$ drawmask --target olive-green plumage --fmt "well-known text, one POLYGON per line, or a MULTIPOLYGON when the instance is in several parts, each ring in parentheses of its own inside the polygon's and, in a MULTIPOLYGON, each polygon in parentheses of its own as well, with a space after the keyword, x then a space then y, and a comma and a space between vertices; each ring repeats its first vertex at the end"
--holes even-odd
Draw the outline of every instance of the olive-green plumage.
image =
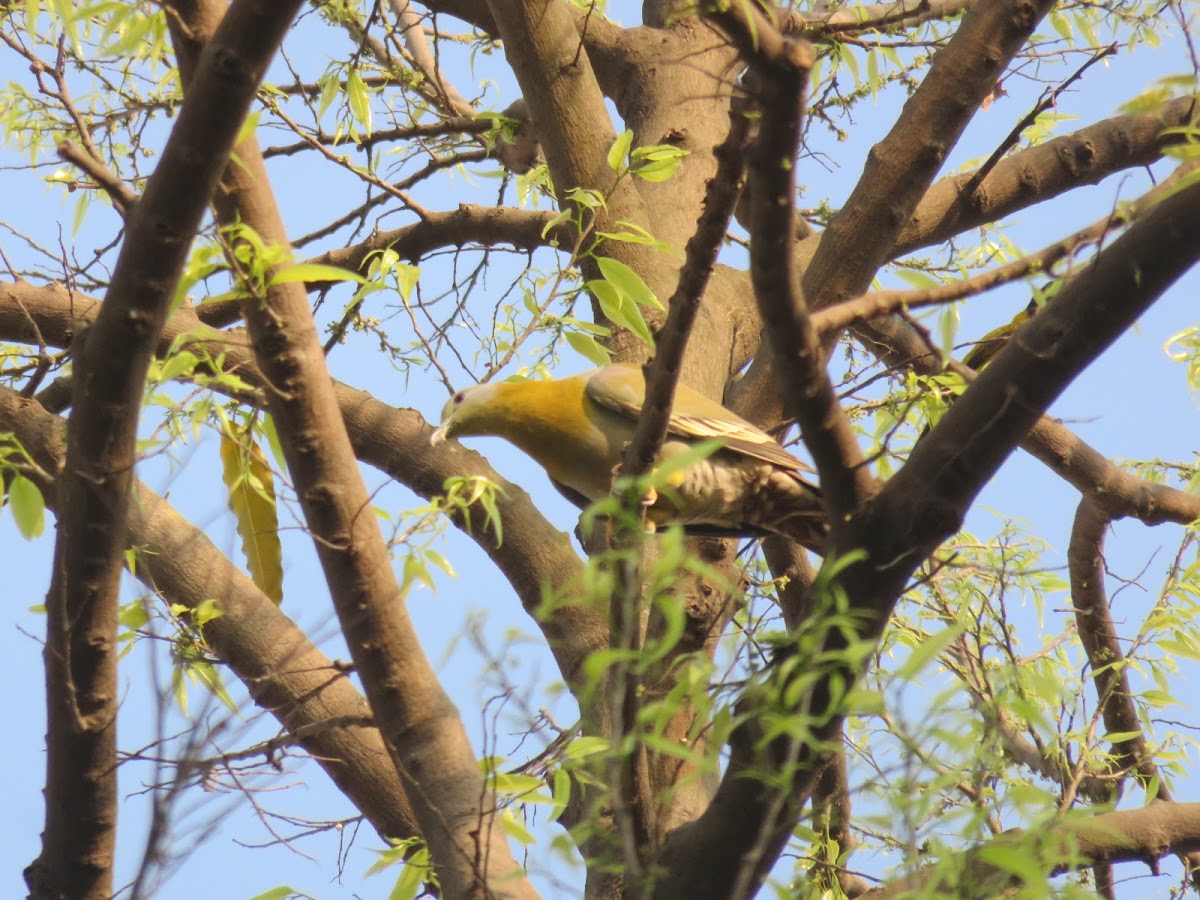
POLYGON ((979 339, 963 358, 963 363, 978 372, 993 359, 1007 343, 1016 329, 1037 313, 1040 308, 1036 297, 1009 322, 989 332, 979 339))
MULTIPOLYGON (((681 385, 677 388, 661 457, 665 460, 705 440, 715 439, 723 445, 715 453, 673 474, 646 512, 651 523, 681 522, 690 533, 726 536, 761 536, 772 532, 785 535, 820 553, 827 530, 819 489, 804 476, 812 471, 764 432, 703 395, 681 385)), ((444 407, 441 424, 431 439, 435 445, 448 437, 488 435, 504 437, 539 463, 560 491, 580 507, 609 495, 613 475, 632 436, 643 405, 645 385, 640 366, 613 364, 561 380, 512 382, 480 385, 457 392, 444 407)))

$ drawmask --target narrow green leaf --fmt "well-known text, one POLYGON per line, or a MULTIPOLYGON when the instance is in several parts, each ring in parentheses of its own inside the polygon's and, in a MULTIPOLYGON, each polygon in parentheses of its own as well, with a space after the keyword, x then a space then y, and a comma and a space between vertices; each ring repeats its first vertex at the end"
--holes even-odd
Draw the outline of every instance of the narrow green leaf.
POLYGON ((366 86, 358 72, 350 68, 347 79, 347 94, 351 113, 355 120, 363 126, 365 130, 369 133, 371 129, 371 111, 369 97, 366 86))
POLYGON ((291 897, 306 896, 292 888, 287 886, 279 886, 254 896, 249 900, 286 900, 291 897))
POLYGON ((349 270, 335 266, 311 263, 304 263, 287 266, 275 272, 270 281, 271 285, 300 282, 323 282, 327 281, 338 282, 348 281, 360 284, 366 284, 366 279, 362 276, 349 270))
POLYGON ((962 627, 955 625, 946 628, 939 633, 924 638, 909 657, 899 668, 895 674, 898 679, 911 680, 923 670, 930 662, 953 642, 963 631, 962 627))
POLYGON ((222 477, 228 492, 228 504, 235 517, 244 555, 254 583, 278 606, 282 601, 282 555, 273 474, 264 454, 248 432, 223 430, 221 437, 220 454, 222 465, 222 477))
POLYGON ((598 753, 609 750, 609 744, 606 739, 596 736, 582 736, 576 738, 567 745, 564 755, 568 759, 580 759, 598 753))
POLYGON ((17 528, 25 539, 32 539, 42 535, 45 523, 45 501, 36 483, 18 474, 13 477, 9 487, 9 502, 17 528))
POLYGON ((616 140, 610 148, 607 155, 607 163, 614 172, 619 172, 624 168, 634 136, 632 130, 625 130, 616 140))

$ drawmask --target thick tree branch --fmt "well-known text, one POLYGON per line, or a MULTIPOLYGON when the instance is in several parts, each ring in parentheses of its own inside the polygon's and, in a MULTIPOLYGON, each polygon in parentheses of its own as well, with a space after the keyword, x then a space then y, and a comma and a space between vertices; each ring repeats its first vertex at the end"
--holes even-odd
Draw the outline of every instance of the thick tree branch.
POLYGON ((868 293, 854 299, 822 310, 813 316, 814 325, 821 334, 834 334, 854 324, 903 310, 913 310, 960 300, 1036 273, 1049 272, 1056 263, 1106 239, 1112 231, 1128 224, 1178 188, 1179 179, 1196 170, 1198 163, 1188 163, 1178 167, 1170 176, 1133 202, 1125 204, 1085 228, 1059 240, 1036 252, 994 269, 961 280, 918 291, 885 290, 868 293))
MULTIPOLYGON (((579 186, 607 191, 615 178, 605 156, 616 137, 604 100, 579 37, 570 8, 564 0, 523 0, 519 2, 494 2, 489 4, 505 46, 505 53, 529 105, 559 197, 565 206, 565 192, 579 186)), ((636 203, 636 194, 627 180, 618 197, 620 204, 636 203)))
MULTIPOLYGON (((256 361, 266 380, 265 392, 342 627, 377 722, 389 746, 433 858, 441 887, 452 897, 536 897, 509 851, 503 830, 494 822, 494 800, 487 790, 458 713, 421 649, 376 518, 370 514, 371 499, 357 467, 302 284, 278 283, 242 305, 256 361)), ((239 165, 225 174, 225 202, 218 201, 219 219, 244 221, 270 246, 286 246, 286 235, 257 146, 250 137, 237 146, 239 165)))
POLYGON ((782 378, 781 386, 817 468, 830 527, 834 534, 873 489, 873 480, 863 458, 856 435, 837 400, 825 364, 826 355, 811 318, 791 249, 791 229, 794 218, 795 168, 808 75, 814 60, 811 45, 784 37, 767 18, 748 7, 734 6, 713 17, 730 35, 752 67, 762 116, 749 160, 751 281, 782 378))
MULTIPOLYGON (((1200 498, 1169 486, 1150 482, 1120 468, 1060 423, 1043 415, 1020 444, 1024 449, 1081 492, 1102 503, 1113 518, 1131 516, 1150 526, 1170 521, 1186 525, 1200 516, 1200 498)), ((904 321, 895 316, 860 324, 853 330, 874 354, 892 366, 932 375, 941 373, 946 367, 941 356, 904 321)), ((969 381, 975 379, 975 372, 952 359, 948 367, 969 381)))
POLYGON ((299 4, 294 1, 270 6, 239 2, 199 63, 195 91, 183 106, 157 168, 127 222, 125 241, 113 274, 107 299, 93 328, 76 349, 73 411, 69 423, 66 467, 59 486, 59 534, 47 607, 46 667, 48 700, 47 817, 41 856, 25 872, 34 897, 109 897, 112 893, 112 854, 116 816, 117 602, 136 449, 137 424, 146 373, 191 242, 255 91, 299 4))
MULTIPOLYGON (((606 616, 568 600, 580 586, 584 569, 566 534, 552 527, 521 488, 506 481, 475 451, 444 445, 437 453, 429 447, 430 426, 414 410, 396 409, 352 387, 334 381, 338 403, 358 457, 428 499, 445 494, 445 481, 452 476, 481 477, 498 487, 497 505, 504 525, 504 538, 501 543, 476 511, 455 520, 503 572, 529 614, 539 621, 567 683, 578 686, 583 662, 589 652, 607 645, 606 616), (547 593, 555 601, 551 613, 541 613, 547 593)), ((100 305, 94 298, 70 293, 59 286, 0 282, 0 339, 25 342, 38 340, 31 327, 31 319, 50 346, 64 346, 75 332, 94 320, 100 305)), ((157 352, 166 353, 175 342, 204 358, 222 358, 225 370, 260 388, 265 383, 250 355, 244 333, 219 331, 202 325, 191 307, 183 307, 167 322, 157 352)), ((229 391, 229 386, 217 380, 213 389, 229 391)))
MULTIPOLYGON (((1133 735, 1113 742, 1111 766, 1115 774, 1132 772, 1144 790, 1154 790, 1149 799, 1173 801, 1172 793, 1163 781, 1146 741, 1141 720, 1135 707, 1126 661, 1109 607, 1105 583, 1104 542, 1111 520, 1102 507, 1085 496, 1077 508, 1068 551, 1071 593, 1078 633, 1088 659, 1104 726, 1109 734, 1133 735)), ((1200 850, 1180 853, 1181 859, 1194 880, 1200 877, 1200 850)))
POLYGON ((953 18, 972 6, 977 0, 899 0, 899 2, 866 4, 851 8, 841 8, 831 12, 810 12, 792 11, 784 29, 818 42, 826 36, 838 36, 866 31, 890 31, 911 28, 929 21, 953 18))
POLYGON ((1094 816, 1069 817, 1061 823, 1033 831, 1014 830, 964 854, 960 865, 951 867, 951 871, 931 867, 862 895, 861 900, 885 900, 916 895, 929 896, 945 893, 967 900, 990 900, 1024 886, 1038 892, 1047 886, 1020 881, 1011 871, 988 862, 988 857, 995 858, 1014 853, 1033 854, 1046 861, 1045 878, 1097 862, 1151 862, 1172 853, 1183 854, 1200 850, 1200 803, 1175 803, 1155 802, 1141 808, 1109 812, 1094 816))
POLYGON ((909 220, 946 157, 1013 55, 1020 49, 1053 3, 1049 0, 998 0, 971 6, 949 44, 935 55, 928 72, 887 136, 871 150, 862 175, 850 197, 828 225, 803 279, 806 295, 815 310, 863 293, 880 267, 888 259, 903 224, 909 220))
MULTIPOLYGON (((392 230, 374 233, 362 243, 326 252, 311 258, 308 262, 335 266, 365 274, 370 255, 385 249, 392 249, 403 259, 415 261, 432 251, 445 247, 472 244, 484 246, 510 245, 521 250, 531 251, 545 247, 557 246, 571 250, 576 236, 562 224, 545 231, 555 217, 555 213, 521 210, 509 207, 498 207, 463 204, 453 211, 431 212, 421 221, 392 230)), ((308 284, 309 291, 329 287, 328 283, 314 282, 308 284)))
POLYGON ((1056 298, 1021 328, 918 446, 895 478, 885 487, 882 505, 913 526, 914 535, 937 543, 957 528, 966 506, 1058 394, 1200 256, 1200 185, 1193 185, 1162 201, 1071 279, 1056 298), (918 496, 925 499, 905 514, 898 509, 918 496))
MULTIPOLYGON (((129 521, 128 546, 138 551, 137 577, 168 602, 192 609, 216 597, 221 614, 204 625, 204 638, 219 658, 239 677, 259 707, 273 714, 288 732, 304 734, 301 745, 383 837, 398 839, 416 835, 416 825, 406 797, 377 728, 359 725, 320 727, 325 723, 359 721, 371 715, 365 700, 346 675, 345 668, 334 663, 199 530, 178 515, 162 497, 135 481, 129 521)), ((0 431, 12 433, 39 468, 26 472, 53 505, 54 483, 42 474, 61 475, 65 452, 65 422, 12 391, 0 387, 0 431)))
POLYGON ((920 248, 939 243, 967 230, 1000 219, 1016 211, 1050 199, 1075 188, 1097 183, 1109 175, 1132 167, 1148 165, 1161 158, 1164 147, 1180 142, 1180 135, 1163 135, 1164 129, 1188 123, 1196 114, 1197 98, 1187 97, 1168 102, 1153 111, 1109 118, 1072 133, 1020 151, 997 163, 990 173, 967 195, 964 189, 975 179, 975 171, 944 178, 929 188, 899 234, 889 254, 893 259, 920 248))

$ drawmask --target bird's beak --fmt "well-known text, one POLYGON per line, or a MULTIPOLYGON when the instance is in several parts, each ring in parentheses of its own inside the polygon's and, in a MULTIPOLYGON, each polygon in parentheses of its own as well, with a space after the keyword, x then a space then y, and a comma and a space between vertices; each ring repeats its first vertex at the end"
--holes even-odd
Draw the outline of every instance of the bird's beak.
POLYGON ((430 446, 437 446, 446 441, 448 429, 448 424, 442 423, 432 434, 430 438, 430 446))

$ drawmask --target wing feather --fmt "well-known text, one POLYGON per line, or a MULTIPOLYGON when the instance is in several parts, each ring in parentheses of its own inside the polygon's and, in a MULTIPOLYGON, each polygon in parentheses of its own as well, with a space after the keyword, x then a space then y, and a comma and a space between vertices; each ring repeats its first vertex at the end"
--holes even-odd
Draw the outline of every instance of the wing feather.
MULTIPOLYGON (((787 452, 769 435, 714 401, 681 384, 677 388, 668 428, 669 433, 684 438, 721 440, 725 448, 797 472, 812 472, 811 467, 787 452)), ((613 364, 593 371, 586 384, 586 393, 596 403, 612 411, 634 420, 640 417, 644 400, 645 388, 643 372, 638 365, 613 364)))

